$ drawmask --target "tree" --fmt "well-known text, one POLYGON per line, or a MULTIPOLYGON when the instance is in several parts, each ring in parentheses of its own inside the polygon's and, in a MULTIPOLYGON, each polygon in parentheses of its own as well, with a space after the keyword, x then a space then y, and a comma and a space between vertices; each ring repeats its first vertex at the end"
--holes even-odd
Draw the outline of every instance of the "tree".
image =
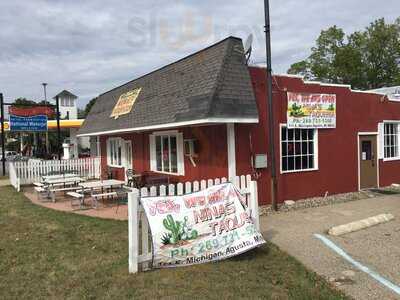
POLYGON ((97 100, 98 98, 96 97, 92 99, 91 99, 86 106, 84 110, 81 114, 80 118, 86 118, 86 117, 89 113, 91 109, 97 100))
POLYGON ((25 105, 36 105, 37 103, 35 101, 29 100, 25 98, 19 98, 15 99, 15 100, 13 104, 14 106, 25 105))
POLYGON ((344 31, 336 26, 331 27, 326 30, 322 30, 316 41, 316 45, 311 48, 311 55, 305 60, 292 64, 288 72, 290 74, 298 74, 303 76, 308 79, 331 83, 338 83, 349 84, 358 89, 371 89, 388 86, 400 85, 400 17, 392 24, 387 24, 383 18, 373 22, 362 31, 357 31, 345 37, 344 31))

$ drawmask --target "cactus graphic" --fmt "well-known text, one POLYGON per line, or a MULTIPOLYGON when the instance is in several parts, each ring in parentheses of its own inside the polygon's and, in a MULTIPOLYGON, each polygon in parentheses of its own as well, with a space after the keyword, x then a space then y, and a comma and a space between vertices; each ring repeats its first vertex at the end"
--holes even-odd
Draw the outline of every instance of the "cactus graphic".
POLYGON ((169 215, 163 220, 163 224, 165 228, 171 232, 170 242, 173 244, 175 244, 181 240, 181 222, 177 221, 175 222, 172 216, 173 215, 169 215))
POLYGON ((164 233, 164 234, 161 239, 163 245, 166 245, 171 244, 170 238, 171 240, 171 234, 167 233, 164 233))
POLYGON ((182 240, 187 240, 196 239, 198 236, 198 232, 192 228, 187 224, 188 218, 186 215, 183 222, 177 221, 173 219, 172 215, 168 215, 163 221, 164 227, 171 233, 166 233, 162 236, 161 240, 164 245, 171 244, 175 244, 182 240))
POLYGON ((185 240, 196 239, 198 235, 198 233, 197 231, 192 229, 192 227, 187 224, 188 218, 186 215, 184 218, 184 221, 182 225, 182 239, 185 240))

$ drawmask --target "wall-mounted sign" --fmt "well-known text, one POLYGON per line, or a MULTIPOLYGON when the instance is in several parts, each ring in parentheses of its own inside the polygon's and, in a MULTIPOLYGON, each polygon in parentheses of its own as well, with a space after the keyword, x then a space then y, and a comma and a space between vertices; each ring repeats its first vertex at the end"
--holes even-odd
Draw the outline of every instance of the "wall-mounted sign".
POLYGON ((294 93, 288 92, 287 95, 288 102, 287 113, 287 128, 336 128, 336 94, 320 94, 294 93))
POLYGON ((245 200, 232 183, 225 183, 197 192, 181 196, 145 197, 140 199, 146 213, 152 234, 154 256, 153 261, 153 267, 157 268, 170 267, 203 263, 223 259, 240 254, 266 242, 257 230, 252 220, 245 210, 243 204, 245 200))
POLYGON ((117 119, 119 116, 130 113, 135 102, 141 90, 141 88, 137 88, 135 89, 127 92, 121 95, 118 100, 110 116, 111 117, 117 119))
POLYGON ((53 108, 46 106, 25 107, 11 106, 9 108, 9 114, 11 115, 27 117, 35 116, 40 115, 46 115, 47 117, 51 117, 55 115, 53 108))
POLYGON ((43 131, 47 131, 47 121, 48 119, 46 115, 40 115, 28 117, 24 117, 12 115, 10 115, 9 125, 10 127, 10 131, 36 131, 34 132, 43 131))

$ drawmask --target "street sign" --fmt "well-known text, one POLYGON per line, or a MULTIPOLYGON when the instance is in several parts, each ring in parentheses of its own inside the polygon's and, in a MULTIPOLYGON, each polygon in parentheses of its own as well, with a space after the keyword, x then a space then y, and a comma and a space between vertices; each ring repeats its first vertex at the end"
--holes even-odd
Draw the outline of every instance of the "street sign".
POLYGON ((41 115, 26 117, 17 116, 13 115, 10 115, 10 131, 32 131, 36 132, 47 131, 47 116, 45 115, 41 115))

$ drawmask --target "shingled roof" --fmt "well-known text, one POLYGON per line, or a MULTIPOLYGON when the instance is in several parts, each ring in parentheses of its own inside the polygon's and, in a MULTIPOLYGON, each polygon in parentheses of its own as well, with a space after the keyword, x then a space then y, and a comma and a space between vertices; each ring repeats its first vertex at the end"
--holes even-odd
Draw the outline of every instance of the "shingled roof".
POLYGON ((57 96, 60 97, 70 98, 77 99, 78 97, 70 92, 66 90, 64 90, 58 94, 52 98, 55 99, 56 99, 57 96))
POLYGON ((80 135, 88 135, 109 134, 121 132, 140 131, 161 128, 175 127, 194 124, 233 122, 238 123, 258 123, 258 115, 255 98, 248 69, 246 64, 241 38, 229 37, 220 42, 175 62, 100 95, 95 103, 78 133, 80 135), (131 112, 116 119, 109 116, 121 95, 136 88, 142 88, 134 104, 131 112))

